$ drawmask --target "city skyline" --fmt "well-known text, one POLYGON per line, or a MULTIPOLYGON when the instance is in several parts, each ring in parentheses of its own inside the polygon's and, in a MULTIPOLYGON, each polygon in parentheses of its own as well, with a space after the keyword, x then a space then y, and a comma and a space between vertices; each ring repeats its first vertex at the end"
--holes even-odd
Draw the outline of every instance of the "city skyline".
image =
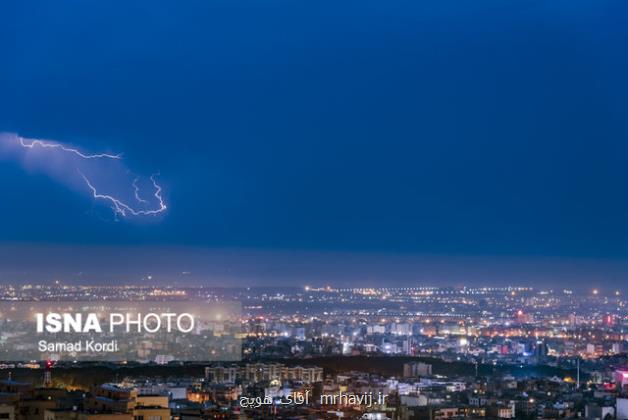
POLYGON ((50 284, 56 281, 68 284, 102 285, 147 284, 190 286, 215 286, 229 285, 237 287, 282 286, 301 287, 305 286, 370 287, 380 286, 383 282, 392 287, 438 286, 499 287, 516 285, 543 288, 574 288, 578 290, 604 289, 611 292, 620 288, 628 273, 628 263, 620 259, 603 259, 491 256, 476 257, 443 255, 417 255, 410 253, 328 252, 283 250, 266 251, 255 249, 209 249, 189 247, 137 247, 133 246, 99 247, 72 246, 24 243, 26 244, 0 244, 0 281, 10 284, 50 284))

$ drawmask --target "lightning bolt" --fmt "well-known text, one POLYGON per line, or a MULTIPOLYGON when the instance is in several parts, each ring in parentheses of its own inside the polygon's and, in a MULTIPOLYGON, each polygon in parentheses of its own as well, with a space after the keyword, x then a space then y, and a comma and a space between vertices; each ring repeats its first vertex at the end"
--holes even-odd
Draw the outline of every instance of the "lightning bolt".
POLYGON ((165 211, 167 207, 164 202, 161 193, 162 189, 155 180, 156 174, 151 175, 150 179, 155 189, 154 197, 158 200, 158 208, 150 210, 135 209, 122 201, 110 195, 98 193, 98 192, 87 177, 78 169, 78 172, 84 180, 91 191, 92 195, 95 199, 102 199, 108 201, 112 204, 112 208, 115 213, 124 217, 130 215, 136 216, 151 215, 155 215, 165 211))
POLYGON ((147 203, 149 202, 145 200, 140 197, 139 192, 139 188, 137 184, 139 178, 137 177, 133 180, 132 185, 134 189, 134 195, 137 201, 143 203, 147 203))
MULTIPOLYGON (((111 195, 100 193, 86 175, 77 168, 78 173, 82 178, 91 192, 93 198, 97 200, 103 200, 108 201, 111 205, 115 215, 119 215, 124 217, 131 216, 153 216, 164 212, 167 208, 162 195, 162 187, 157 183, 156 177, 160 174, 156 173, 150 176, 150 180, 154 189, 153 195, 156 201, 156 207, 151 209, 141 208, 135 208, 116 197, 111 195)), ((87 154, 77 149, 65 146, 63 144, 35 139, 26 139, 17 135, 18 143, 24 148, 33 149, 37 147, 44 149, 56 149, 60 151, 72 154, 82 159, 88 160, 95 159, 109 159, 118 160, 122 159, 122 154, 109 154, 105 153, 93 154, 87 154)), ((147 205, 148 201, 140 197, 140 187, 138 186, 139 176, 132 181, 135 199, 140 203, 147 205)))
POLYGON ((122 154, 113 155, 104 153, 98 154, 85 154, 77 149, 67 147, 61 144, 39 140, 30 140, 29 144, 27 139, 22 137, 18 136, 18 140, 21 146, 27 148, 32 149, 37 146, 43 148, 60 149, 60 150, 74 154, 84 159, 99 159, 103 158, 112 159, 122 159, 122 154))

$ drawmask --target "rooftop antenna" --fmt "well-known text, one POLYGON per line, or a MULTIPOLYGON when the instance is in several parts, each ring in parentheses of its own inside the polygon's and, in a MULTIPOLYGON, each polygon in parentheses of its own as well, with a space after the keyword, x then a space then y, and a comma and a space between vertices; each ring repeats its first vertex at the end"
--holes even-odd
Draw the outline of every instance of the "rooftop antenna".
POLYGON ((44 388, 48 388, 52 387, 52 374, 51 370, 53 366, 53 362, 52 360, 48 360, 45 364, 44 378, 43 385, 44 388))

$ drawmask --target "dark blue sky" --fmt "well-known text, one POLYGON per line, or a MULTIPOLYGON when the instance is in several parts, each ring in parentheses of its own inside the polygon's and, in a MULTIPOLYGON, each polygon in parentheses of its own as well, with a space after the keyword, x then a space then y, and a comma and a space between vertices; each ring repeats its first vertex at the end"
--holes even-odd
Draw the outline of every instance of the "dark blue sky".
POLYGON ((87 2, 78 1, 32 2, 10 1, 0 4, 0 131, 58 140, 91 150, 123 152, 129 165, 144 173, 159 169, 170 210, 159 221, 110 221, 92 200, 10 160, 0 161, 0 242, 77 246, 185 247, 283 252, 287 250, 378 255, 408 255, 475 256, 489 262, 492 256, 524 258, 571 258, 624 263, 628 258, 628 3, 619 0, 599 1, 293 1, 220 0, 87 2))

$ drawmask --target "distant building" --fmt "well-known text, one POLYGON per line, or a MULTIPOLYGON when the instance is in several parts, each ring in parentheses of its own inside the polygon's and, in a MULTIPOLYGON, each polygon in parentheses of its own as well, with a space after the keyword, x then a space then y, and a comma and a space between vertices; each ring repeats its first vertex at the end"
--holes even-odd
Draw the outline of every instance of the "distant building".
POLYGON ((528 313, 522 310, 518 310, 515 314, 515 320, 517 323, 524 324, 529 324, 534 322, 534 318, 532 313, 528 313))
POLYGON ((381 325, 369 325, 367 328, 367 335, 379 334, 383 334, 387 331, 386 330, 385 326, 381 325))
POLYGON ((412 327, 410 324, 406 323, 392 323, 390 326, 390 330, 391 334, 398 335, 411 335, 412 333, 412 327))
POLYGON ((548 353, 548 348, 547 344, 543 341, 539 339, 536 343, 534 353, 537 360, 540 361, 544 360, 547 357, 548 353))
POLYGON ((588 343, 586 347, 586 351, 589 355, 598 357, 603 355, 604 353, 604 348, 603 344, 599 343, 588 343))
POLYGON ((426 376, 432 376, 432 365, 420 362, 411 362, 409 363, 405 363, 403 367, 403 376, 407 378, 413 377, 426 376))
POLYGON ((15 410, 13 406, 9 405, 0 405, 0 420, 15 420, 15 410))
POLYGON ((624 368, 620 368, 615 371, 615 380, 617 387, 618 391, 622 391, 626 388, 628 387, 628 367, 622 367, 624 368))
POLYGON ((23 395, 31 393, 33 389, 33 384, 29 383, 20 382, 9 379, 0 381, 0 393, 8 393, 20 395, 23 395))
POLYGON ((490 417, 502 419, 511 419, 515 418, 515 404, 513 400, 507 403, 509 404, 497 404, 489 405, 486 409, 486 415, 490 417))
POLYGON ((134 420, 170 420, 170 409, 166 407, 154 406, 137 406, 133 411, 133 416, 134 420))
POLYGON ((160 354, 155 357, 155 363, 159 365, 166 365, 176 359, 171 355, 166 355, 160 354))
POLYGON ((205 367, 205 381, 212 383, 235 383, 238 376, 239 366, 231 366, 227 367, 221 366, 216 366, 214 367, 205 367))
POLYGON ((623 343, 619 342, 618 342, 611 344, 611 353, 616 354, 622 354, 623 352, 623 343))
POLYGON ((611 418, 615 418, 615 411, 614 407, 610 406, 602 406, 598 404, 594 403, 590 403, 585 406, 585 418, 590 419, 605 419, 608 415, 611 418))
POLYGON ((134 420, 132 414, 128 413, 109 413, 87 412, 82 412, 74 410, 62 409, 51 409, 45 411, 45 420, 134 420))
POLYGON ((615 317, 611 314, 606 314, 605 316, 604 314, 603 321, 605 326, 610 327, 614 326, 616 323, 615 317))
POLYGON ((628 418, 628 398, 617 398, 616 403, 616 416, 617 420, 627 420, 628 418))
POLYGON ((322 382, 323 378, 323 369, 319 367, 309 367, 297 366, 289 367, 279 363, 255 363, 251 364, 247 364, 243 367, 235 366, 223 367, 225 366, 214 366, 205 368, 205 378, 208 383, 217 384, 232 384, 241 379, 243 382, 256 383, 264 381, 272 381, 276 380, 280 381, 293 380, 308 383, 322 382))

